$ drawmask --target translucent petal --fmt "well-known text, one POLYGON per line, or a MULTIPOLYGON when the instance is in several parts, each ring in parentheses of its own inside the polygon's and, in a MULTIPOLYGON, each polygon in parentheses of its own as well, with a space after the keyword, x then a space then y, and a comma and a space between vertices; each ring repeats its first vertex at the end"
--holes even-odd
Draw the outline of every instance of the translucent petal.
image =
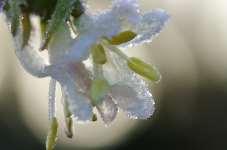
POLYGON ((135 25, 139 22, 141 16, 140 13, 139 6, 137 0, 114 0, 113 3, 112 9, 113 15, 117 17, 124 25, 130 24, 135 25))
POLYGON ((15 52, 21 64, 27 72, 28 72, 32 75, 38 77, 44 77, 48 75, 48 74, 45 73, 45 69, 47 65, 47 64, 44 58, 40 55, 39 48, 41 42, 41 38, 40 29, 38 26, 33 24, 33 29, 29 40, 28 45, 22 48, 23 39, 22 38, 22 32, 21 28, 15 37, 14 36, 15 46, 15 52))
POLYGON ((105 124, 109 125, 116 117, 118 110, 117 105, 113 102, 112 97, 111 98, 108 94, 103 101, 102 102, 102 103, 96 106, 102 118, 105 123, 105 124))
POLYGON ((131 47, 140 44, 152 41, 154 37, 156 37, 164 27, 166 23, 169 19, 169 16, 166 11, 165 11, 161 9, 156 9, 154 10, 143 15, 143 16, 140 22, 135 30, 137 34, 138 34, 136 38, 129 42, 125 44, 121 45, 121 47, 131 47))
POLYGON ((82 15, 80 19, 76 25, 78 29, 79 33, 88 35, 88 37, 93 36, 97 38, 108 37, 110 38, 118 33, 120 29, 120 22, 118 21, 116 16, 112 14, 112 12, 108 10, 95 14, 86 14, 82 15))
POLYGON ((97 35, 98 33, 100 38, 104 37, 108 37, 109 38, 117 34, 120 30, 120 22, 118 21, 116 16, 111 13, 113 12, 106 10, 108 11, 105 11, 96 15, 95 20, 93 27, 92 29, 91 27, 91 30, 95 30, 97 35))
POLYGON ((92 108, 91 106, 88 98, 76 89, 74 82, 70 81, 68 81, 62 84, 62 87, 65 92, 66 98, 69 103, 69 108, 72 112, 77 121, 87 121, 91 120, 92 114, 92 108))
POLYGON ((154 110, 154 104, 151 96, 147 97, 143 97, 138 94, 142 94, 143 93, 138 93, 135 88, 134 90, 133 87, 129 87, 128 85, 122 85, 118 84, 113 86, 111 92, 112 96, 119 107, 124 111, 126 111, 129 117, 135 119, 146 119, 150 117, 153 114, 154 110))
POLYGON ((50 63, 53 64, 58 63, 59 59, 64 56, 67 51, 72 47, 74 41, 71 36, 70 30, 68 28, 66 24, 61 25, 55 33, 54 33, 51 41, 49 45, 48 54, 49 52, 50 63))
POLYGON ((61 84, 63 90, 65 95, 65 99, 68 101, 70 110, 73 114, 76 120, 81 121, 86 121, 91 120, 92 114, 92 108, 89 100, 87 96, 82 93, 81 92, 77 86, 77 85, 74 79, 70 73, 68 73, 67 66, 50 66, 48 69, 48 73, 56 80, 61 84))
POLYGON ((88 58, 90 51, 91 46, 96 43, 97 39, 98 38, 94 35, 92 34, 85 34, 78 36, 75 40, 71 48, 69 48, 69 51, 65 51, 64 57, 59 61, 63 61, 61 62, 66 63, 79 62, 84 60, 88 58))
POLYGON ((153 114, 154 110, 154 101, 147 84, 133 72, 127 67, 127 62, 123 59, 114 53, 110 51, 107 54, 109 62, 110 60, 112 65, 105 66, 104 64, 104 75, 107 79, 108 81, 110 80, 113 85, 111 92, 115 102, 119 107, 128 113, 129 117, 134 118, 144 119, 148 118, 153 114), (113 74, 108 70, 114 70, 117 72, 113 78, 113 74))

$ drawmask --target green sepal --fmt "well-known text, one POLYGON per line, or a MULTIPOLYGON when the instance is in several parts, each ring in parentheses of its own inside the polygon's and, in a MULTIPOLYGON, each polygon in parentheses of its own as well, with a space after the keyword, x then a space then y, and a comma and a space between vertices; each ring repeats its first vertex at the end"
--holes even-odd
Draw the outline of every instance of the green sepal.
POLYGON ((113 45, 118 45, 129 42, 130 41, 136 37, 137 35, 137 34, 131 31, 126 31, 122 32, 115 36, 110 39, 109 38, 109 43, 113 45))
POLYGON ((23 0, 9 0, 7 4, 8 10, 6 13, 9 18, 10 18, 11 26, 11 32, 13 36, 15 36, 18 30, 20 23, 21 11, 21 7, 22 5, 26 5, 26 2, 23 0))
POLYGON ((150 65, 144 62, 137 58, 133 57, 129 58, 127 62, 130 69, 134 71, 136 73, 152 81, 158 82, 161 78, 161 76, 158 70, 152 65, 150 65))
POLYGON ((22 47, 26 46, 28 43, 31 33, 32 28, 29 14, 28 12, 24 11, 22 14, 22 20, 21 20, 23 32, 23 40, 22 47))
POLYGON ((90 95, 92 99, 92 104, 95 106, 100 103, 101 103, 104 97, 105 97, 109 90, 110 86, 108 82, 106 81, 108 80, 102 79, 96 79, 92 81, 92 83, 90 91, 90 95))
POLYGON ((47 138, 46 143, 46 150, 53 150, 56 144, 56 143, 58 136, 58 123, 56 118, 52 118, 54 119, 50 120, 50 127, 47 138))
POLYGON ((107 61, 107 59, 104 48, 103 47, 101 44, 97 44, 99 45, 96 45, 92 47, 92 52, 91 50, 92 54, 93 62, 97 64, 105 64, 107 61))
POLYGON ((77 0, 58 0, 56 6, 54 13, 52 15, 51 19, 48 24, 46 34, 43 43, 41 47, 41 51, 42 50, 46 49, 51 39, 53 34, 57 31, 60 26, 68 20, 72 11, 72 10, 74 7, 75 2, 79 1, 77 0))

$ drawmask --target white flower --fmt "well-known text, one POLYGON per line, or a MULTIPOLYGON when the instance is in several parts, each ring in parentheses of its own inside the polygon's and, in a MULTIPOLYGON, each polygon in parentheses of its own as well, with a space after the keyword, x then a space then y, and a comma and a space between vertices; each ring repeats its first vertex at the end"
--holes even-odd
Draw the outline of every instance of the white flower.
MULTIPOLYGON (((158 35, 169 18, 168 14, 164 10, 156 9, 144 14, 140 12, 137 0, 113 0, 111 8, 100 13, 85 12, 76 22, 78 36, 74 39, 71 37, 70 32, 65 24, 53 35, 53 39, 49 46, 49 63, 46 63, 40 55, 38 50, 41 44, 41 35, 34 29, 28 45, 22 49, 20 45, 21 42, 17 40, 16 53, 21 63, 28 72, 37 77, 44 77, 49 76, 51 77, 49 97, 50 103, 50 118, 56 117, 55 110, 55 91, 56 81, 59 82, 62 88, 63 97, 68 104, 69 110, 78 121, 87 121, 92 120, 93 112, 93 107, 96 107, 104 121, 107 124, 111 123, 117 115, 118 107, 127 113, 130 118, 134 118, 145 119, 150 117, 154 111, 154 101, 152 96, 146 83, 133 70, 133 68, 129 69, 129 64, 131 61, 120 49, 152 41, 153 38, 158 35), (100 46, 98 50, 102 49, 108 62, 101 64, 94 63, 91 65, 84 65, 84 60, 94 58, 92 52, 98 45, 100 46), (39 44, 36 47, 34 43, 39 44), (92 88, 95 87, 94 92, 92 88)), ((147 72, 141 71, 139 65, 138 74, 147 77, 147 72)))

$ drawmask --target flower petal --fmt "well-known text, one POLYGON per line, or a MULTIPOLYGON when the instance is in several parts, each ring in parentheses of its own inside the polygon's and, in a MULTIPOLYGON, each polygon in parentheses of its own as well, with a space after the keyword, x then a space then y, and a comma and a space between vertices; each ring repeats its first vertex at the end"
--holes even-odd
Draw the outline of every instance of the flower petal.
POLYGON ((75 85, 72 81, 69 80, 62 84, 62 87, 64 91, 66 98, 66 99, 69 103, 69 108, 72 112, 77 121, 87 121, 91 120, 92 114, 92 108, 89 102, 89 99, 84 95, 78 91, 75 85))
MULTIPOLYGON (((38 77, 45 77, 49 75, 47 73, 46 75, 45 69, 47 65, 46 61, 45 60, 41 55, 39 51, 40 43, 41 45, 41 40, 40 27, 34 23, 32 27, 33 27, 30 38, 28 44, 24 48, 21 43, 23 43, 22 34, 23 31, 20 28, 17 34, 14 38, 15 47, 15 51, 16 55, 24 69, 32 75, 38 77)), ((35 19, 34 20, 35 22, 35 19)))
POLYGON ((143 16, 140 23, 138 25, 136 29, 136 33, 138 34, 136 38, 129 42, 125 44, 122 44, 121 47, 131 47, 135 46, 139 44, 150 42, 152 42, 153 38, 157 36, 164 27, 166 23, 169 19, 169 16, 166 11, 165 11, 161 9, 156 9, 154 10, 143 15, 143 16))
POLYGON ((48 72, 51 76, 53 78, 59 82, 61 84, 62 88, 63 91, 65 95, 65 99, 68 101, 70 110, 73 114, 77 121, 87 121, 91 120, 92 114, 92 107, 89 100, 87 96, 80 92, 80 90, 77 85, 77 84, 71 74, 67 72, 67 66, 63 66, 52 66, 48 67, 48 72))
POLYGON ((140 13, 139 6, 137 0, 114 0, 112 6, 113 4, 112 9, 113 15, 117 17, 123 24, 128 25, 126 24, 136 25, 139 21, 141 16, 140 13))
POLYGON ((104 100, 103 100, 101 104, 99 104, 96 106, 102 118, 105 123, 105 124, 109 125, 116 117, 118 110, 117 105, 113 102, 112 97, 111 97, 108 95, 107 95, 104 100))
POLYGON ((112 98, 113 96, 114 100, 120 108, 124 111, 126 111, 129 117, 135 119, 146 119, 150 117, 153 114, 154 110, 154 106, 153 99, 151 95, 147 97, 144 97, 141 95, 138 94, 142 94, 137 91, 131 87, 127 86, 129 85, 125 85, 117 84, 119 85, 114 85, 111 90, 112 98))
POLYGON ((62 25, 61 25, 55 33, 54 33, 52 38, 49 44, 49 48, 48 51, 51 65, 52 64, 58 63, 58 62, 72 46, 74 41, 75 41, 71 36, 70 30, 68 28, 66 24, 66 23, 62 25))
POLYGON ((147 84, 133 72, 128 68, 127 63, 126 61, 116 54, 112 52, 109 51, 107 54, 108 61, 111 61, 112 65, 104 66, 104 75, 109 82, 113 84, 111 91, 111 96, 112 96, 115 103, 122 109, 127 112, 129 117, 134 118, 144 119, 148 118, 153 114, 154 110, 154 101, 151 93, 150 92, 147 84), (108 70, 115 70, 115 72, 117 72, 114 76, 110 73, 113 72, 108 70))
POLYGON ((72 47, 67 51, 65 51, 65 53, 63 57, 60 61, 62 61, 59 63, 67 63, 80 62, 88 58, 90 51, 90 47, 97 41, 97 37, 92 35, 93 34, 84 34, 77 37, 72 45, 72 47))

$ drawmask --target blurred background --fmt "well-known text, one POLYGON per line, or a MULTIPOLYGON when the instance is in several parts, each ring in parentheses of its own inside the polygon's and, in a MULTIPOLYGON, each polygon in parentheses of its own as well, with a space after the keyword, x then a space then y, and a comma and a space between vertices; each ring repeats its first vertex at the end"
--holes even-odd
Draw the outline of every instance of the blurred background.
MULTIPOLYGON (((154 115, 151 119, 143 121, 135 120, 129 120, 124 113, 120 113, 114 123, 109 127, 105 127, 102 121, 83 125, 79 124, 75 124, 75 137, 72 139, 67 139, 64 134, 64 129, 62 126, 56 150, 103 150, 150 149, 161 150, 165 149, 178 150, 227 150, 227 45, 227 0, 212 1, 204 0, 140 0, 140 4, 143 10, 147 11, 153 8, 162 8, 168 11, 171 15, 171 20, 161 34, 150 44, 141 46, 128 50, 128 55, 137 56, 148 62, 155 64, 159 69, 162 75, 162 81, 158 84, 151 85, 156 104, 156 111, 154 115)), ((14 150, 44 150, 46 134, 48 128, 47 103, 48 83, 49 79, 37 79, 26 73, 19 64, 14 52, 11 38, 3 19, 1 17, 0 24, 0 115, 0 145, 1 149, 14 150)), ((102 9, 109 5, 108 0, 91 1, 91 9, 102 9)), ((58 111, 58 115, 62 117, 62 109, 59 101, 58 111)), ((60 93, 58 89, 58 100, 60 97, 60 93)))

